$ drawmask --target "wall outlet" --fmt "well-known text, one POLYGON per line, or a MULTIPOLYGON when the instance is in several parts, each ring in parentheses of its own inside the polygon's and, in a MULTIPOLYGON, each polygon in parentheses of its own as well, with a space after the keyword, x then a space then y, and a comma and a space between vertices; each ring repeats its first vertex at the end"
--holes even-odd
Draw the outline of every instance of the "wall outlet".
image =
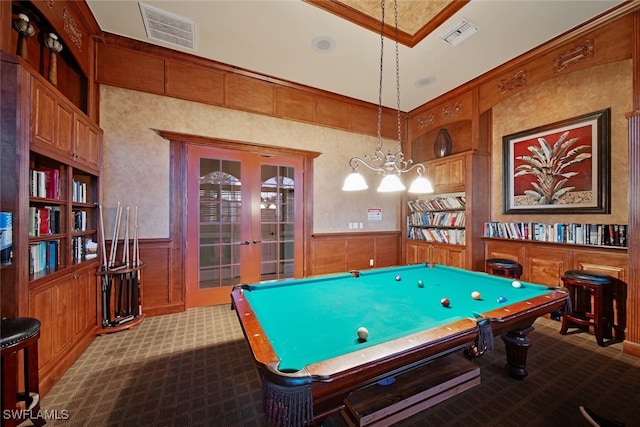
POLYGON ((370 259, 369 264, 370 266, 374 266, 374 259, 370 259))

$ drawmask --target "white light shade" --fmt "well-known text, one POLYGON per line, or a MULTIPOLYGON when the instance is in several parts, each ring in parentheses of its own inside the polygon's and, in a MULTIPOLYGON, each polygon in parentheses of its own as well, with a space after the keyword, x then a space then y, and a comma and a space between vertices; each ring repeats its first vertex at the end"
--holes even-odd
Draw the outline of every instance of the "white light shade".
POLYGON ((404 191, 406 187, 404 186, 397 174, 389 174, 384 177, 380 185, 377 190, 379 192, 393 192, 404 191))
POLYGON ((343 185, 342 190, 345 191, 357 191, 364 190, 368 188, 368 186, 365 181, 363 176, 354 170, 354 171, 349 174, 346 178, 343 185))
POLYGON ((411 193, 423 194, 435 192, 429 180, 421 175, 419 175, 412 183, 408 191, 411 193))

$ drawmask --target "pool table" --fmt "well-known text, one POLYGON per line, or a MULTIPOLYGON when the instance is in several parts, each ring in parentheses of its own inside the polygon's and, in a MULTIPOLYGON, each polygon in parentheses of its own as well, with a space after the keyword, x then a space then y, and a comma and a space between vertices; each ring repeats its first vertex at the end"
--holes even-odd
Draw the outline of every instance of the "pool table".
POLYGON ((527 335, 537 317, 562 309, 569 299, 564 290, 523 282, 515 288, 512 279, 435 264, 417 264, 406 266, 374 269, 299 279, 235 286, 231 295, 232 303, 262 379, 264 413, 273 425, 303 425, 321 420, 342 408, 349 393, 369 384, 393 380, 394 376, 455 351, 464 350, 468 357, 475 357, 492 348, 494 336, 501 335, 506 347, 508 373, 521 380, 527 375, 525 364, 529 343, 527 335), (366 333, 358 334, 359 328, 366 328, 366 333))

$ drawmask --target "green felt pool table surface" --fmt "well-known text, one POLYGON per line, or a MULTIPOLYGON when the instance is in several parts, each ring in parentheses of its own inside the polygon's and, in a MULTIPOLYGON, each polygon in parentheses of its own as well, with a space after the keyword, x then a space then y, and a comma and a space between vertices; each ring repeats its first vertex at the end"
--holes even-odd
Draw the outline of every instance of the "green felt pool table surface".
POLYGON ((277 369, 284 372, 297 371, 313 364, 437 327, 442 327, 463 319, 477 319, 502 308, 554 292, 545 286, 523 282, 520 288, 513 287, 511 279, 439 265, 430 267, 424 264, 366 270, 355 277, 349 273, 245 286, 244 294, 279 360, 277 369), (358 339, 357 329, 364 326, 368 331, 368 338, 364 342, 358 339), (442 306, 443 297, 450 301, 450 307, 442 306), (474 299, 471 294, 475 291, 480 293, 480 299, 474 299))

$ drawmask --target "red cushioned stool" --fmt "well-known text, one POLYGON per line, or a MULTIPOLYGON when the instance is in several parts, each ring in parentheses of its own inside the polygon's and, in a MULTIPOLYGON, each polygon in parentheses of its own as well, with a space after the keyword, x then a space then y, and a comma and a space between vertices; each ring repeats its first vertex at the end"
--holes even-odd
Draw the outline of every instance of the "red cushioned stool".
POLYGON ((490 258, 485 261, 485 272, 493 275, 497 275, 506 277, 510 277, 516 279, 520 279, 522 272, 522 266, 517 262, 509 259, 499 258, 490 258))
POLYGON ((40 323, 37 319, 26 317, 19 318, 2 318, 0 325, 0 348, 2 379, 2 418, 2 427, 12 427, 22 423, 28 418, 36 426, 41 426, 47 423, 40 415, 40 406, 37 341, 40 335, 40 323), (18 355, 22 350, 24 359, 24 392, 19 392, 18 375, 18 355), (5 417, 5 410, 12 411, 7 413, 20 415, 5 417), (26 402, 24 408, 17 406, 20 401, 26 402), (26 410, 19 413, 20 409, 26 410))
POLYGON ((604 274, 582 270, 570 270, 565 272, 562 278, 565 287, 568 291, 572 310, 565 310, 562 317, 561 334, 566 334, 569 328, 578 328, 588 332, 592 327, 598 346, 604 346, 604 338, 611 338, 614 325, 614 317, 612 288, 614 279, 610 276, 604 274))

